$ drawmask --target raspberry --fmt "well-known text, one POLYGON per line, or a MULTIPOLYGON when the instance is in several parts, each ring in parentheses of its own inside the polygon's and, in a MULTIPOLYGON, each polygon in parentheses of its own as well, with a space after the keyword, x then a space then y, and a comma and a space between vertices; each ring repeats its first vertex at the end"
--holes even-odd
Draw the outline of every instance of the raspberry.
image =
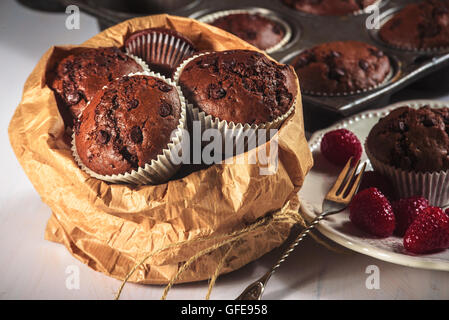
POLYGON ((368 188, 355 195, 350 205, 350 220, 358 227, 364 231, 379 237, 386 237, 391 236, 395 228, 395 217, 390 203, 386 197, 376 188, 368 188))
POLYGON ((449 215, 449 209, 448 207, 445 211, 446 214, 449 215))
POLYGON ((449 217, 441 208, 435 207, 429 207, 424 209, 423 213, 419 214, 406 231, 403 242, 405 249, 413 253, 419 254, 433 252, 439 250, 444 249, 449 247, 449 217))
POLYGON ((351 156, 354 162, 360 160, 362 153, 362 146, 359 140, 355 134, 350 131, 346 129, 338 129, 329 132, 325 134, 321 142, 321 151, 324 157, 331 162, 337 165, 345 165, 351 156))
POLYGON ((392 184, 388 178, 382 175, 376 171, 368 171, 364 173, 359 189, 359 192, 372 187, 376 188, 384 194, 390 201, 396 198, 396 194, 392 184))
POLYGON ((423 197, 419 197, 415 196, 410 198, 402 199, 392 203, 392 205, 396 220, 396 227, 395 234, 400 236, 404 236, 405 232, 418 215, 422 213, 429 205, 429 201, 423 197))

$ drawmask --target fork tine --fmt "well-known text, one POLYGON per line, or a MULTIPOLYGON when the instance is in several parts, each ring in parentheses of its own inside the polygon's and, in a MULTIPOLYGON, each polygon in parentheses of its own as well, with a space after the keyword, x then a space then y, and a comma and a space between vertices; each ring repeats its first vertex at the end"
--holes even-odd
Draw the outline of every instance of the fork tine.
POLYGON ((344 182, 346 177, 347 177, 350 167, 350 165, 352 161, 352 156, 347 162, 345 166, 341 172, 340 173, 336 181, 330 190, 329 189, 328 195, 336 195, 341 186, 344 182))
POLYGON ((345 198, 345 200, 350 200, 358 190, 359 187, 365 171, 367 164, 366 162, 365 162, 357 177, 357 178, 352 187, 349 193, 345 198))
POLYGON ((355 166, 353 166, 346 180, 346 182, 343 189, 339 194, 343 197, 350 186, 355 175, 360 164, 360 160, 358 160, 355 166))

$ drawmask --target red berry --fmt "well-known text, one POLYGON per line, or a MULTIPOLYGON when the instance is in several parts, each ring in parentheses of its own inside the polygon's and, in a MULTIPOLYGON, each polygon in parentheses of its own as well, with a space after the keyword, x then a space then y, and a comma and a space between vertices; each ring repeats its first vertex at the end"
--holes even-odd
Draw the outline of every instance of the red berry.
POLYGON ((449 209, 448 207, 445 211, 446 214, 449 215, 449 209))
POLYGON ((396 194, 392 184, 390 180, 376 171, 366 171, 363 176, 359 189, 359 192, 366 189, 373 187, 377 188, 380 191, 387 197, 390 201, 396 198, 396 194))
POLYGON ((386 197, 376 188, 368 188, 355 195, 350 205, 350 220, 358 227, 364 231, 379 237, 386 237, 391 236, 395 228, 395 217, 390 203, 386 197))
POLYGON ((395 234, 400 236, 404 236, 405 232, 418 215, 422 213, 429 205, 429 201, 423 197, 419 197, 415 196, 410 198, 402 199, 392 203, 392 205, 396 220, 396 227, 395 234))
POLYGON ((362 146, 359 140, 355 134, 350 131, 346 129, 338 129, 329 132, 325 134, 321 142, 321 151, 324 157, 331 162, 337 165, 345 165, 349 158, 353 156, 353 161, 357 161, 361 158, 362 152, 362 146))
POLYGON ((427 207, 423 213, 418 215, 407 230, 403 239, 404 247, 410 252, 419 254, 422 253, 427 253, 447 248, 449 247, 449 217, 441 208, 435 207, 427 207))

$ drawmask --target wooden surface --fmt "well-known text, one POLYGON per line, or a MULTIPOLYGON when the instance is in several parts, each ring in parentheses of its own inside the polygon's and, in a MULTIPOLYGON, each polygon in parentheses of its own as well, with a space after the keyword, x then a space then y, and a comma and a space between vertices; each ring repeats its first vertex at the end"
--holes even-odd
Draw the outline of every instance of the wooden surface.
MULTIPOLYGON (((2 69, 0 84, 2 101, 0 111, 0 135, 2 179, 0 186, 0 299, 112 299, 121 282, 94 271, 73 258, 63 246, 43 240, 45 224, 50 215, 50 210, 41 200, 20 167, 10 147, 7 135, 7 127, 17 104, 20 100, 23 83, 40 57, 51 45, 81 43, 99 31, 96 20, 86 15, 81 15, 81 29, 70 31, 65 28, 65 14, 45 13, 32 11, 19 5, 14 0, 0 1, 0 54, 2 69), (73 281, 78 273, 79 282, 73 281)), ((408 268, 384 262, 356 253, 341 254, 329 250, 307 238, 270 280, 263 299, 449 299, 449 273, 408 268), (368 267, 375 265, 379 271, 379 289, 368 289, 366 283, 369 276, 366 272, 368 267)), ((280 254, 280 249, 275 251, 233 273, 219 277, 210 299, 234 299, 251 282, 262 275, 280 254)), ((207 282, 174 286, 167 299, 204 299, 207 292, 207 282)), ((159 299, 163 290, 163 286, 148 286, 128 284, 122 294, 122 299, 159 299)), ((394 97, 395 101, 418 98, 449 99, 449 92, 421 91, 409 89, 394 97)))

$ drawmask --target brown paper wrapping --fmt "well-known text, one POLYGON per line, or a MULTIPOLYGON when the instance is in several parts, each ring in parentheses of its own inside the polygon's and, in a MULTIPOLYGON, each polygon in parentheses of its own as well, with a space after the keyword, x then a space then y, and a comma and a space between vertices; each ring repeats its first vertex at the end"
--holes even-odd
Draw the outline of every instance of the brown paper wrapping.
MULTIPOLYGON (((136 186, 107 183, 90 177, 77 166, 71 154, 70 144, 53 92, 46 84, 46 80, 55 63, 70 50, 78 50, 73 47, 53 47, 45 53, 25 83, 22 101, 17 108, 9 126, 9 137, 15 153, 24 170, 43 200, 53 210, 45 232, 46 239, 64 244, 71 254, 91 268, 121 280, 146 254, 176 242, 213 237, 240 229, 271 212, 279 210, 288 200, 294 200, 312 163, 312 158, 304 135, 302 105, 298 103, 295 113, 287 119, 278 133, 279 149, 279 166, 274 175, 259 175, 259 164, 218 164, 157 186, 136 186)), ((199 50, 257 49, 243 41, 219 29, 190 19, 163 15, 129 20, 104 31, 82 44, 81 47, 122 46, 125 35, 137 30, 153 27, 168 27, 183 33, 193 41, 199 50)), ((293 222, 283 221, 249 233, 234 245, 221 271, 227 273, 244 265, 280 245, 286 239, 293 222)), ((147 260, 130 278, 131 282, 158 284, 168 283, 183 263, 201 249, 211 246, 214 242, 207 240, 198 244, 182 246, 163 251, 147 260)), ((213 274, 223 254, 230 247, 223 247, 198 259, 180 278, 178 282, 187 282, 207 279, 213 274)), ((299 93, 296 101, 302 101, 299 93)), ((270 147, 268 143, 260 148, 270 147)))

